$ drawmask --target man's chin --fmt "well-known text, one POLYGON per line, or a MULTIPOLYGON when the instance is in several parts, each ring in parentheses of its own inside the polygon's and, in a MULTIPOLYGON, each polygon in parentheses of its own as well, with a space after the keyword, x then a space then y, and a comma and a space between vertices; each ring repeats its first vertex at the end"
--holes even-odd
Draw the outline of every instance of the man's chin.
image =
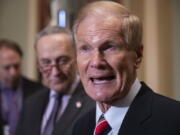
POLYGON ((51 87, 51 89, 58 92, 62 91, 63 88, 61 87, 51 87))
POLYGON ((92 99, 98 102, 104 102, 108 101, 109 98, 105 96, 101 95, 102 96, 98 95, 89 95, 92 99))

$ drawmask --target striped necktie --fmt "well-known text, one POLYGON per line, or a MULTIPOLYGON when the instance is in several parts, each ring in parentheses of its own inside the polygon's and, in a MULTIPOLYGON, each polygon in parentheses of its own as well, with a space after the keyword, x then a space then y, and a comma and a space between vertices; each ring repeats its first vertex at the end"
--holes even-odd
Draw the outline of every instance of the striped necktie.
POLYGON ((98 121, 98 122, 95 129, 94 135, 108 135, 108 134, 111 130, 111 128, 107 121, 105 119, 103 114, 102 114, 98 121))

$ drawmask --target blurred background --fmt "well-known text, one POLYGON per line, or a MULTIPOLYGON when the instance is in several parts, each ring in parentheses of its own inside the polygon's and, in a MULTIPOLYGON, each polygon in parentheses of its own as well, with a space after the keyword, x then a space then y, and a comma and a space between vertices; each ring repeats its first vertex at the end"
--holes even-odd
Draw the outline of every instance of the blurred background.
MULTIPOLYGON (((157 92, 167 96, 175 99, 180 100, 180 59, 180 38, 180 14, 180 0, 113 0, 121 3, 127 7, 135 14, 140 17, 143 23, 144 31, 143 39, 144 49, 144 58, 140 69, 139 70, 139 79, 145 81, 152 88, 157 92)), ((0 0, 0 38, 6 38, 11 39, 19 43, 24 51, 24 57, 22 66, 23 74, 29 78, 37 81, 39 75, 37 71, 35 55, 33 46, 36 33, 48 25, 58 25, 71 28, 73 24, 73 21, 79 8, 85 4, 94 0, 0 0)))

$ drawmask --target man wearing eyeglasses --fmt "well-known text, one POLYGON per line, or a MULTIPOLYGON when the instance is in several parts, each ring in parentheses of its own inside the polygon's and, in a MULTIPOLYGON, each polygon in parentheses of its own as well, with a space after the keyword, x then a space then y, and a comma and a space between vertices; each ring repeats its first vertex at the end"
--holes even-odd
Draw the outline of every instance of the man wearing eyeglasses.
POLYGON ((17 135, 71 135, 72 129, 74 123, 79 117, 81 115, 96 105, 89 97, 87 97, 84 91, 77 75, 75 57, 75 53, 73 39, 70 31, 64 28, 53 26, 46 28, 37 35, 35 43, 35 48, 37 55, 38 66, 40 71, 42 75, 43 80, 48 89, 41 92, 30 98, 26 103, 23 110, 21 119, 17 131, 17 135))

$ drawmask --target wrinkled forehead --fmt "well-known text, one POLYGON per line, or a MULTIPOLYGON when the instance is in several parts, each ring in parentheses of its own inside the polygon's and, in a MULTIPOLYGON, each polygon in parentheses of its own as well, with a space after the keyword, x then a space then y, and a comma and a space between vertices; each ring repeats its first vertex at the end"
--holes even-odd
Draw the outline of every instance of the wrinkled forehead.
POLYGON ((82 23, 86 23, 89 22, 89 25, 98 24, 99 26, 100 27, 106 25, 104 26, 109 26, 113 25, 114 26, 118 25, 118 27, 121 23, 121 18, 117 16, 100 16, 96 15, 98 16, 90 16, 85 18, 80 24, 81 26, 82 23))
POLYGON ((79 31, 83 29, 82 28, 85 30, 90 32, 96 30, 94 29, 99 30, 97 29, 101 30, 105 30, 105 31, 109 29, 116 31, 120 31, 121 22, 120 18, 118 18, 114 16, 100 17, 102 16, 91 16, 87 17, 82 21, 81 22, 79 25, 76 33, 78 34, 79 31))
MULTIPOLYGON (((76 42, 87 35, 92 38, 92 37, 94 38, 89 40, 96 40, 96 37, 108 36, 109 34, 112 35, 113 33, 116 34, 118 33, 119 34, 121 30, 121 23, 119 19, 113 16, 106 17, 92 16, 93 17, 88 17, 85 19, 80 23, 76 33, 76 37, 75 38, 76 42)), ((87 37, 86 38, 87 40, 87 37)))
POLYGON ((79 12, 75 22, 74 29, 74 34, 76 31, 78 26, 81 22, 87 18, 91 17, 91 16, 99 18, 100 17, 105 18, 113 16, 120 16, 118 17, 128 16, 130 14, 129 10, 120 4, 115 2, 105 1, 101 1, 97 2, 93 2, 89 4, 88 4, 79 11, 81 12, 79 12))

